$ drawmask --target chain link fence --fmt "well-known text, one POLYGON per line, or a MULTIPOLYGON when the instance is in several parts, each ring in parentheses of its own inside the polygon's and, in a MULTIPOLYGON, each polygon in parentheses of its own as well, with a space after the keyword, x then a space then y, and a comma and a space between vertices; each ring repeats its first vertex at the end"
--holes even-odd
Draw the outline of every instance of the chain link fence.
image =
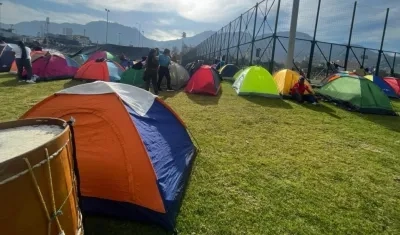
MULTIPOLYGON (((384 76, 400 76, 400 60, 395 49, 400 38, 400 32, 397 26, 400 22, 395 16, 389 16, 389 10, 379 6, 362 5, 346 0, 326 1, 316 0, 300 1, 297 32, 296 36, 294 58, 295 69, 302 70, 310 79, 321 80, 335 71, 333 63, 337 64, 345 70, 350 71, 361 68, 368 68, 377 75, 384 76), (384 51, 383 47, 389 49, 384 51)), ((237 18, 230 22, 200 44, 182 58, 184 64, 197 60, 202 60, 211 65, 216 58, 224 58, 227 63, 235 64, 241 67, 252 65, 261 65, 273 73, 285 67, 287 52, 292 5, 292 0, 264 0, 242 14, 237 18)))

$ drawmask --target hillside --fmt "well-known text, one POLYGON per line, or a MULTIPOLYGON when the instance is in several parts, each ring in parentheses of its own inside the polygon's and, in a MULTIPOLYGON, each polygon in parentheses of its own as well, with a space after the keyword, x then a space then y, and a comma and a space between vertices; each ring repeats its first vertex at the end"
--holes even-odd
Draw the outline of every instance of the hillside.
MULTIPOLYGON (((167 47, 171 48, 175 46, 181 48, 182 44, 182 40, 158 41, 147 38, 141 34, 137 28, 125 26, 117 23, 109 23, 108 30, 108 43, 113 44, 119 44, 119 33, 121 33, 120 40, 121 45, 128 45, 148 47, 158 47, 162 48, 167 47), (140 45, 138 44, 140 39, 140 45)), ((51 22, 49 32, 55 34, 62 34, 64 28, 71 28, 74 34, 86 35, 92 40, 92 42, 101 44, 105 43, 106 33, 106 21, 98 21, 94 22, 91 22, 84 25, 79 24, 63 23, 60 24, 51 22)), ((32 21, 30 22, 22 22, 14 25, 14 29, 20 34, 31 36, 36 36, 41 31, 41 27, 46 22, 42 21, 32 21)), ((190 46, 196 46, 215 32, 212 31, 207 31, 185 39, 185 43, 190 46)), ((144 34, 146 34, 145 30, 144 34)))

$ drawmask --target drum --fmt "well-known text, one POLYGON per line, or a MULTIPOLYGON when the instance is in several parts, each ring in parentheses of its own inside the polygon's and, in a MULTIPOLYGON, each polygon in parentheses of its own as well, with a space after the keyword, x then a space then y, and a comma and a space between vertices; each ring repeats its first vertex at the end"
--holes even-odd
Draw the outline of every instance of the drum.
POLYGON ((68 235, 83 234, 81 214, 78 206, 77 189, 77 179, 74 173, 73 142, 70 127, 64 120, 48 118, 36 118, 0 123, 0 234, 9 235, 33 234, 42 235, 50 234, 55 235, 63 234, 68 235))

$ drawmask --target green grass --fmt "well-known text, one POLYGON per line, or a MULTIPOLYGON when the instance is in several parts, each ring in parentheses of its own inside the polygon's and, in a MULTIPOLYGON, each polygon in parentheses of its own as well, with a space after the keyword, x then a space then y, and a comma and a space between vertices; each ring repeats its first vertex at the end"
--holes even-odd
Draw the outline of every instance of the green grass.
MULTIPOLYGON (((163 97, 184 120, 200 145, 202 151, 196 160, 191 179, 178 219, 177 228, 181 234, 400 234, 400 118, 396 117, 358 114, 339 109, 329 103, 320 106, 300 105, 287 101, 259 98, 244 98, 236 96, 228 83, 223 85, 223 94, 219 97, 208 97, 178 93, 163 97)), ((38 101, 74 82, 60 81, 29 85, 19 85, 10 78, 0 78, 0 121, 16 119, 38 101)), ((131 222, 113 220, 106 218, 88 217, 87 234, 166 234, 156 227, 141 225, 131 222)), ((400 111, 400 102, 393 102, 396 109, 400 111)))

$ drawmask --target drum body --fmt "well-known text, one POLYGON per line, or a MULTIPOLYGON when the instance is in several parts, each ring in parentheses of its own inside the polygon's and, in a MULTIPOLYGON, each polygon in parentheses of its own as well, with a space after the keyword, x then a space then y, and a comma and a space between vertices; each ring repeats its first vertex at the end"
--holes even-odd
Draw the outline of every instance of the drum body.
MULTIPOLYGON (((81 223, 81 216, 78 204, 77 192, 73 158, 72 138, 69 126, 64 120, 48 118, 36 118, 0 123, 0 137, 2 132, 24 128, 28 128, 27 135, 31 134, 33 139, 35 134, 29 133, 29 127, 36 130, 46 126, 54 128, 60 128, 56 134, 41 144, 36 142, 34 148, 7 159, 7 156, 0 156, 0 234, 9 235, 18 235, 22 234, 43 235, 50 234, 54 235, 63 234, 70 235, 83 234, 81 223)), ((0 150, 5 146, 4 137, 0 141, 0 150)), ((19 146, 30 144, 21 142, 19 146)), ((14 139, 9 141, 19 141, 13 135, 14 139)))

